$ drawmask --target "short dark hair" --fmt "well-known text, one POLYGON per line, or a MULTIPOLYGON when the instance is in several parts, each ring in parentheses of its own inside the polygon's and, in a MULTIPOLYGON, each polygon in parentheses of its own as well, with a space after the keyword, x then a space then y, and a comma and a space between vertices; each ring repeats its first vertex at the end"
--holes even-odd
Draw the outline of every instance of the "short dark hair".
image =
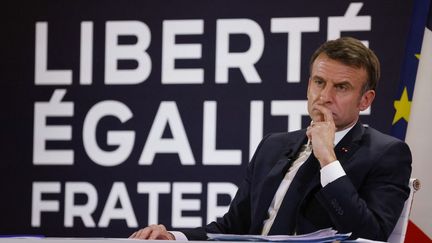
POLYGON ((319 47, 312 56, 310 60, 310 72, 312 71, 312 67, 313 63, 319 55, 324 54, 331 59, 339 61, 346 65, 358 68, 363 68, 367 71, 368 79, 362 89, 362 94, 368 90, 375 90, 380 76, 380 63, 377 57, 373 51, 365 46, 362 42, 354 38, 350 37, 342 37, 335 40, 331 40, 326 42, 319 47))

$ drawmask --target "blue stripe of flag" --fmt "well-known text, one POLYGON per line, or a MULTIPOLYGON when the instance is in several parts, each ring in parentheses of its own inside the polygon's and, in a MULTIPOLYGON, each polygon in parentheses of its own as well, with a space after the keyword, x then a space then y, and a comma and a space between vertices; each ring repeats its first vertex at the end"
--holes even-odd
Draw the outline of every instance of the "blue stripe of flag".
MULTIPOLYGON (((405 87, 407 87, 408 97, 411 102, 414 88, 418 64, 419 62, 415 54, 420 54, 422 42, 426 24, 428 25, 428 29, 432 27, 432 19, 428 19, 428 15, 430 4, 430 0, 415 0, 414 2, 410 28, 408 35, 403 64, 401 72, 401 78, 397 93, 394 100, 399 100, 405 87)), ((391 134, 399 139, 404 140, 406 135, 407 123, 404 119, 401 119, 393 125, 391 130, 391 134)))

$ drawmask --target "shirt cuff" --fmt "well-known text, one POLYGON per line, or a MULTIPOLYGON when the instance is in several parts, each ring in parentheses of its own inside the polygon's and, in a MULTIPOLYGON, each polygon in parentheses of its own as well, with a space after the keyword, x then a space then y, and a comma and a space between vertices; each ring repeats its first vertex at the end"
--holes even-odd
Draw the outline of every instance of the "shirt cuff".
POLYGON ((188 241, 188 239, 185 234, 179 231, 168 231, 174 235, 176 241, 188 241))
POLYGON ((347 175, 346 174, 339 161, 337 160, 336 160, 325 166, 320 170, 321 176, 321 183, 322 187, 324 187, 328 184, 345 175, 347 175))

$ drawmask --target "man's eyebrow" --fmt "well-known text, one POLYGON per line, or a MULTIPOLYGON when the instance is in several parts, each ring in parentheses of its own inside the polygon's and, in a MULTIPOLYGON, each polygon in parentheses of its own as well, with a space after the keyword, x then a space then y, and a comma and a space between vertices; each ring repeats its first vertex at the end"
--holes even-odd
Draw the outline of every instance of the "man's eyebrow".
POLYGON ((340 85, 338 86, 342 85, 346 85, 352 87, 354 86, 348 81, 343 81, 335 83, 335 85, 340 85))

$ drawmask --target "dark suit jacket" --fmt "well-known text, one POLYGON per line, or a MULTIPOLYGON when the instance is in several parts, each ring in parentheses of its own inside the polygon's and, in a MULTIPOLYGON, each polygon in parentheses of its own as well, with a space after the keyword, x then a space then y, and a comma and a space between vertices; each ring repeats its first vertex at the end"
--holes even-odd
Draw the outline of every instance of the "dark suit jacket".
MULTIPOLYGON (((403 142, 369 127, 357 123, 346 135, 335 148, 336 155, 347 175, 332 182, 323 188, 320 183, 320 175, 319 168, 304 186, 305 194, 295 215, 286 215, 295 218, 297 234, 312 232, 322 228, 332 227, 340 232, 352 232, 352 238, 359 237, 378 240, 386 240, 392 231, 404 206, 404 202, 409 194, 408 184, 411 172, 411 154, 408 146, 403 142)), ((183 231, 190 240, 202 240, 207 238, 205 233, 248 234, 260 234, 272 199, 286 171, 293 161, 301 146, 306 143, 305 129, 289 133, 270 134, 262 140, 248 166, 246 177, 239 187, 238 191, 230 206, 229 210, 221 219, 206 226, 190 230, 183 231)))

